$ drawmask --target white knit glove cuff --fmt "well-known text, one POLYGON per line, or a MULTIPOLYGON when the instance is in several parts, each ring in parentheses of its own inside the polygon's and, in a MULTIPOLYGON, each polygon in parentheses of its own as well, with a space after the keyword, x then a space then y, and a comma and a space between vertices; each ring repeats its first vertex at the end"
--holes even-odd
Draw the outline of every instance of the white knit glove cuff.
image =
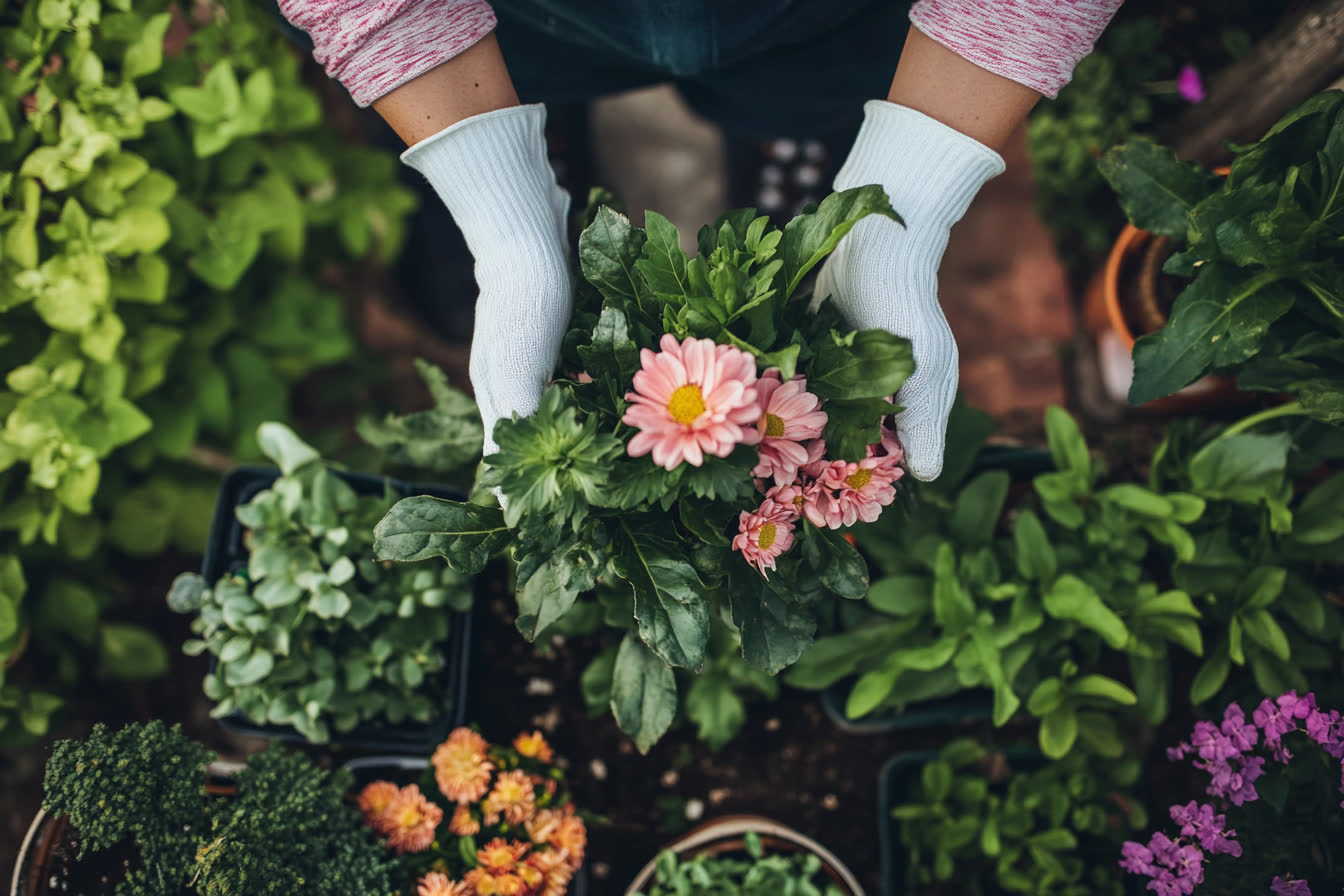
POLYGON ((570 197, 558 186, 547 156, 544 106, 530 105, 494 111, 466 119, 409 148, 401 159, 426 177, 453 216, 474 256, 478 293, 469 373, 485 427, 484 454, 494 454, 493 428, 497 419, 532 414, 556 366, 572 307, 572 290, 568 267, 567 219, 570 197))
MULTIPOLYGON (((842 190, 874 183, 882 185, 910 232, 948 230, 959 221, 984 183, 1003 172, 1006 165, 999 154, 970 137, 916 110, 881 100, 865 102, 865 119, 849 155, 834 179, 834 189, 842 190)), ((907 240, 904 247, 907 252, 917 251, 907 240)))

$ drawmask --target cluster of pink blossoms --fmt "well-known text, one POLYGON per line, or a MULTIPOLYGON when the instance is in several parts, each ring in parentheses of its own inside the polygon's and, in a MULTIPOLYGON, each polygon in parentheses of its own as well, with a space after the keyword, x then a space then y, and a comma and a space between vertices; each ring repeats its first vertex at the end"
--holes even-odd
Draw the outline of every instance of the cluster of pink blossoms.
POLYGON ((902 475, 903 452, 893 433, 884 429, 881 444, 870 446, 864 459, 856 462, 826 459, 823 432, 828 419, 818 396, 808 392, 802 375, 783 382, 780 372, 773 368, 758 377, 754 359, 746 352, 705 339, 678 340, 665 333, 658 352, 641 350, 641 370, 635 374, 623 422, 639 430, 626 448, 630 456, 652 455, 653 462, 670 471, 682 463, 701 466, 705 455, 726 457, 740 444, 757 446, 758 462, 751 472, 765 498, 757 510, 742 512, 733 546, 763 574, 776 568, 776 558, 794 544, 794 526, 803 517, 817 526, 835 529, 875 520, 895 496, 894 484, 902 475))
MULTIPOLYGON (((1254 711, 1249 722, 1238 704, 1229 704, 1220 725, 1209 721, 1197 721, 1190 739, 1166 751, 1172 761, 1195 755, 1194 766, 1210 775, 1207 794, 1239 807, 1260 798, 1253 782, 1264 775, 1265 757, 1253 755, 1260 740, 1276 762, 1287 764, 1293 757, 1283 742, 1284 735, 1300 731, 1341 765, 1341 788, 1344 792, 1344 719, 1338 711, 1321 711, 1312 693, 1300 697, 1291 690, 1273 700, 1265 699, 1254 711)), ((1209 858, 1220 853, 1240 857, 1243 851, 1224 815, 1217 813, 1212 805, 1194 802, 1170 807, 1171 819, 1180 826, 1179 836, 1174 839, 1157 830, 1146 845, 1130 840, 1123 845, 1120 867, 1131 873, 1151 878, 1146 887, 1161 896, 1189 896, 1204 879, 1204 867, 1209 858)), ((1312 896, 1308 881, 1276 875, 1268 885, 1273 896, 1312 896)))

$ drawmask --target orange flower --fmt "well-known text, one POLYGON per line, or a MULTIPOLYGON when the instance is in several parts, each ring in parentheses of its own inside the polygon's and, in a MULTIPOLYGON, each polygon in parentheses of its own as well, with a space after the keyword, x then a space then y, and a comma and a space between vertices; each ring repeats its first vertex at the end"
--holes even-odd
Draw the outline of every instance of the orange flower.
POLYGON ((520 733, 512 745, 523 756, 536 759, 550 764, 553 758, 553 750, 540 731, 534 731, 530 734, 520 733))
POLYGON ((528 835, 534 844, 548 843, 557 833, 563 816, 559 812, 549 809, 541 809, 525 825, 528 835))
POLYGON ((480 831, 480 824, 476 821, 467 805, 459 804, 449 822, 449 831, 456 836, 473 836, 480 831))
POLYGON ((576 815, 568 814, 560 823, 558 832, 551 842, 557 847, 565 851, 568 855, 570 867, 574 870, 581 866, 586 848, 586 827, 582 819, 576 815))
POLYGON ((530 892, 536 893, 545 885, 545 874, 533 864, 529 862, 525 862, 516 867, 514 873, 522 880, 530 892))
POLYGON ((388 837, 388 846, 396 853, 419 852, 426 850, 434 842, 436 829, 443 816, 442 809, 427 800, 416 784, 401 789, 388 804, 382 815, 382 823, 388 837))
POLYGON ((417 888, 417 896, 471 896, 464 883, 454 883, 445 874, 437 872, 429 872, 420 879, 417 888))
POLYGON ((525 771, 516 770, 500 774, 496 779, 495 784, 485 802, 486 814, 500 813, 509 824, 523 824, 535 814, 535 796, 533 785, 525 771))
POLYGON ((525 896, 528 888, 521 877, 509 872, 493 873, 477 867, 464 876, 464 881, 470 888, 468 892, 483 896, 525 896))
POLYGON ((545 888, 541 896, 565 896, 576 869, 564 864, 560 864, 547 873, 545 888))
POLYGON ((517 863, 529 850, 529 845, 516 841, 507 841, 501 838, 495 838, 478 850, 476 855, 479 866, 491 872, 511 871, 517 863))
POLYGON ((358 798, 358 806, 363 815, 365 823, 382 833, 386 833, 382 826, 382 816, 390 802, 395 798, 399 791, 399 787, 391 782, 381 780, 372 782, 361 791, 358 798))
POLYGON ((460 804, 477 801, 487 793, 494 764, 485 756, 489 745, 479 734, 468 728, 463 727, 455 730, 435 751, 431 759, 435 772, 436 782, 444 796, 460 804))

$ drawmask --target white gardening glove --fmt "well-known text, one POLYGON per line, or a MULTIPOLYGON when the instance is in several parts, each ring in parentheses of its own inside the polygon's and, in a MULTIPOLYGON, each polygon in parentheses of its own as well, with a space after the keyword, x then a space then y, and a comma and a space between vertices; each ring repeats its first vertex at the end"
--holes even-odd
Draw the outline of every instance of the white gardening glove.
POLYGON ((859 329, 880 328, 911 340, 916 370, 897 395, 897 402, 906 409, 895 419, 910 471, 919 480, 933 480, 941 473, 948 417, 958 385, 958 351, 953 335, 938 303, 937 271, 948 242, 950 229, 963 215, 984 182, 1004 171, 1004 162, 997 153, 973 139, 913 109, 874 99, 865 104, 865 119, 850 154, 833 181, 835 191, 876 183, 882 185, 906 226, 876 215, 862 220, 841 241, 819 275, 815 296, 830 296, 849 323, 859 329))
POLYGON ((497 419, 533 414, 556 365, 572 307, 572 288, 568 268, 567 217, 571 198, 558 185, 548 159, 544 133, 545 108, 538 104, 499 110, 468 118, 410 147, 401 160, 425 175, 457 222, 474 257, 478 294, 469 374, 485 428, 484 454, 488 456, 498 450, 492 435, 497 419))

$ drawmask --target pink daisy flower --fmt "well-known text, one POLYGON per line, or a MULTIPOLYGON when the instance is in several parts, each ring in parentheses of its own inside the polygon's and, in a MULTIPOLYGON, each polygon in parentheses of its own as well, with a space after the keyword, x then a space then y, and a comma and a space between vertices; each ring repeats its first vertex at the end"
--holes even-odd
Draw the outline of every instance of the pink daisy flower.
POLYGON ((803 442, 820 437, 827 422, 827 414, 820 410, 820 398, 806 391, 806 379, 798 375, 786 383, 782 382, 778 369, 771 368, 758 379, 757 390, 763 411, 756 425, 761 439, 758 449, 759 463, 751 475, 763 478, 773 478, 776 485, 784 485, 794 480, 801 465, 808 462, 808 451, 803 442))
POLYGON ((799 473, 807 480, 815 480, 822 474, 829 464, 824 458, 827 446, 824 439, 818 438, 807 444, 808 455, 806 462, 800 466, 799 473))
POLYGON ((810 500, 804 504, 804 512, 808 519, 816 525, 834 529, 854 525, 856 521, 873 522, 878 518, 882 508, 892 503, 895 497, 894 482, 903 476, 903 469, 886 462, 887 457, 868 457, 858 462, 832 461, 809 489, 810 500))
POLYGON ((772 500, 766 499, 756 513, 743 511, 740 516, 740 530, 732 545, 735 550, 741 551, 748 562, 756 566, 764 578, 768 578, 765 571, 776 569, 775 558, 791 547, 794 541, 792 521, 796 516, 792 511, 777 504, 772 500))
POLYGON ((790 515, 789 522, 794 522, 802 515, 807 499, 806 488, 796 483, 792 483, 785 485, 775 486, 765 493, 766 501, 772 501, 790 515))
MULTIPOLYGON (((888 427, 884 424, 881 428, 881 440, 879 445, 869 446, 867 453, 869 458, 878 457, 883 465, 896 469, 899 468, 904 459, 904 452, 895 430, 888 427)), ((896 478, 900 477, 899 472, 896 478)))
POLYGON ((755 425, 761 415, 754 358, 735 347, 717 345, 710 339, 687 339, 679 344, 670 333, 660 339, 661 351, 641 350, 642 369, 633 376, 633 391, 625 396, 631 404, 622 421, 640 431, 628 442, 628 455, 636 457, 651 453, 653 462, 670 471, 684 461, 699 467, 705 454, 726 457, 739 443, 754 444, 760 440, 755 425))

